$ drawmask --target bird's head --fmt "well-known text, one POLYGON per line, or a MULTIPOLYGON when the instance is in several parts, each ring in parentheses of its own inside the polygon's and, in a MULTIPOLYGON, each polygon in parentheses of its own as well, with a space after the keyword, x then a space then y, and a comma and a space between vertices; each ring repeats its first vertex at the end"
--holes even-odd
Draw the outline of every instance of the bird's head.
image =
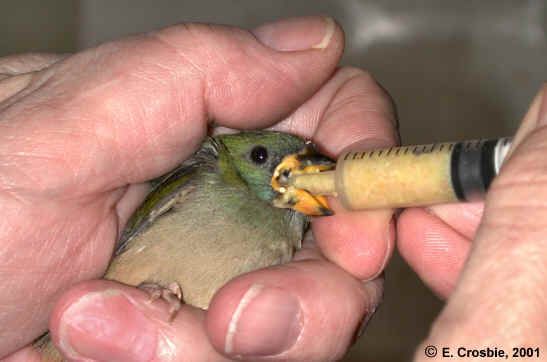
MULTIPOLYGON (((225 155, 221 155, 219 162, 223 162, 222 158, 227 157, 224 162, 232 164, 240 178, 246 183, 251 191, 255 193, 257 197, 265 201, 273 203, 281 207, 273 201, 278 199, 280 195, 272 186, 272 178, 277 166, 288 156, 299 154, 315 154, 312 162, 334 164, 328 158, 317 153, 313 145, 294 135, 279 132, 267 131, 252 131, 239 133, 215 136, 215 141, 219 143, 221 148, 225 148, 225 155)), ((304 208, 318 209, 324 205, 312 205, 306 204, 304 208)), ((303 208, 296 205, 285 205, 288 207, 302 212, 303 208)), ((305 203, 316 202, 307 199, 305 203)), ((308 162, 311 157, 307 157, 308 162)), ((322 214, 318 211, 317 215, 322 214)))

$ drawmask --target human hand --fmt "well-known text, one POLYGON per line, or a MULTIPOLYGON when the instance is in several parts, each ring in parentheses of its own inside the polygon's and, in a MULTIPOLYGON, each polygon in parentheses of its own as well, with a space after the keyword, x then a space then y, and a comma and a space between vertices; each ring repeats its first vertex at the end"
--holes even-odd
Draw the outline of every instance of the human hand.
POLYGON ((547 255, 545 244, 547 221, 544 211, 547 200, 547 189, 545 185, 547 164, 545 154, 547 142, 547 94, 545 85, 533 102, 513 141, 512 147, 499 175, 493 182, 484 203, 436 206, 427 211, 422 209, 409 209, 403 212, 398 221, 398 242, 401 253, 427 284, 442 297, 449 297, 447 305, 436 321, 428 338, 416 352, 416 360, 432 360, 423 354, 425 346, 450 347, 450 352, 456 355, 458 346, 470 349, 502 348, 507 355, 513 356, 513 348, 526 347, 538 348, 540 355, 545 352, 545 319, 547 315, 547 307, 544 300, 544 287, 547 280, 547 255))
MULTIPOLYGON (((74 283, 101 277, 107 266, 120 230, 146 193, 145 181, 161 175, 191 155, 204 138, 208 120, 214 120, 218 125, 240 129, 272 127, 310 138, 332 157, 351 144, 369 147, 385 146, 396 142, 394 114, 390 99, 365 72, 349 68, 335 69, 343 49, 343 32, 329 19, 310 17, 266 25, 250 32, 223 26, 187 24, 106 44, 62 59, 54 56, 14 57, 0 59, 0 73, 7 74, 0 84, 0 197, 4 212, 0 222, 2 273, 0 280, 0 356, 5 356, 24 346, 46 330, 48 315, 54 309, 49 328, 64 352, 74 359, 123 360, 223 360, 236 355, 278 355, 280 359, 309 361, 338 359, 345 353, 362 321, 367 321, 382 297, 382 280, 377 278, 392 253, 394 233, 390 212, 345 213, 334 202, 335 216, 313 221, 314 240, 308 240, 291 264, 243 275, 226 285, 215 297, 207 312, 185 305, 171 325, 167 323, 167 310, 161 302, 150 304, 142 291, 105 280, 83 282, 64 293, 74 283), (243 294, 254 284, 262 283, 264 292, 239 315, 236 332, 228 329, 243 294), (234 348, 227 354, 224 346, 229 332, 234 348)), ((10 356, 11 360, 38 358, 28 347, 10 356)))

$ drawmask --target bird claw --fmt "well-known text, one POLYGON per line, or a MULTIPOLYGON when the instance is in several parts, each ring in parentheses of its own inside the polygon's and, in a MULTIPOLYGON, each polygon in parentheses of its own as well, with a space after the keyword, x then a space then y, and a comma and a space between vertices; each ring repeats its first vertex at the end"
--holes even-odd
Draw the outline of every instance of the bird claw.
POLYGON ((148 303, 151 303, 160 298, 167 302, 169 306, 168 315, 169 313, 168 322, 170 323, 172 322, 181 308, 183 303, 182 294, 182 290, 180 286, 177 282, 171 282, 167 287, 154 283, 141 283, 138 288, 148 293, 149 297, 148 303))

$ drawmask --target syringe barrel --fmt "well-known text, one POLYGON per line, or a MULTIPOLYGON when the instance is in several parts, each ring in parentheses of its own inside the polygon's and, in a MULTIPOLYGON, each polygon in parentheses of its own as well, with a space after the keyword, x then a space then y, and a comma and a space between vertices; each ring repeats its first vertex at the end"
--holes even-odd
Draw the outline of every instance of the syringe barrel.
POLYGON ((510 145, 510 139, 505 139, 442 143, 427 145, 395 147, 361 152, 349 152, 339 157, 336 168, 335 185, 336 193, 344 206, 351 210, 398 207, 423 206, 427 205, 460 201, 472 201, 482 199, 493 178, 497 173, 510 145))

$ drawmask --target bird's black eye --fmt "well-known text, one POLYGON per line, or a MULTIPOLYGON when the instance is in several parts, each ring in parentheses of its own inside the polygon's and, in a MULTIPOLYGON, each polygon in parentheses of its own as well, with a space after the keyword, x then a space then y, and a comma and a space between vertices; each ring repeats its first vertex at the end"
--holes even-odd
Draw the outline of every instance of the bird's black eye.
POLYGON ((252 161, 257 164, 263 164, 267 161, 268 157, 268 153, 266 148, 262 146, 255 146, 251 151, 251 152, 250 156, 252 161))

